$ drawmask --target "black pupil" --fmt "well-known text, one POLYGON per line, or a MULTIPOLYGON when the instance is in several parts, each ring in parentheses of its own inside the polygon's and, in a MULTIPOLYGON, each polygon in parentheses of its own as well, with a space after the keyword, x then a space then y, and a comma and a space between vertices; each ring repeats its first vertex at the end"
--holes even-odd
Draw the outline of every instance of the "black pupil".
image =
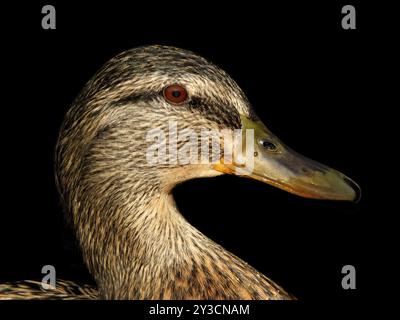
POLYGON ((276 148, 276 146, 272 143, 268 141, 264 140, 262 142, 262 146, 266 149, 271 150, 275 150, 276 148))
POLYGON ((177 90, 176 90, 172 92, 173 97, 178 98, 181 96, 181 92, 177 90))

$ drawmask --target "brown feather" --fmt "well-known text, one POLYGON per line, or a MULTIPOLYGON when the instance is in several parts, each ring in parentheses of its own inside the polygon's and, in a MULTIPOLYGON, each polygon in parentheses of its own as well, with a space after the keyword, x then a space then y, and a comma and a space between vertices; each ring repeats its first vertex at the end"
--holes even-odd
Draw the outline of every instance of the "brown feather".
MULTIPOLYGON (((168 120, 177 121, 179 128, 208 129, 237 129, 241 127, 239 114, 255 117, 247 98, 238 86, 224 71, 202 58, 190 52, 175 48, 159 46, 147 46, 125 52, 112 59, 90 80, 76 100, 66 116, 60 132, 56 150, 56 182, 69 219, 76 232, 86 263, 98 286, 98 292, 89 288, 75 294, 78 299, 94 298, 115 299, 289 299, 293 298, 279 286, 243 261, 209 239, 189 224, 177 210, 171 191, 176 184, 193 178, 219 175, 209 165, 191 164, 165 164, 151 165, 146 161, 145 152, 149 144, 146 140, 146 133, 149 129, 157 127, 168 130, 168 120), (168 104, 161 93, 164 87, 175 83, 185 86, 189 93, 190 102, 179 107, 168 104)), ((12 298, 40 296, 41 292, 37 287, 30 296, 28 287, 1 289, 1 295, 8 294, 12 298)), ((51 297, 69 298, 75 295, 66 284, 55 291, 47 294, 51 297)))

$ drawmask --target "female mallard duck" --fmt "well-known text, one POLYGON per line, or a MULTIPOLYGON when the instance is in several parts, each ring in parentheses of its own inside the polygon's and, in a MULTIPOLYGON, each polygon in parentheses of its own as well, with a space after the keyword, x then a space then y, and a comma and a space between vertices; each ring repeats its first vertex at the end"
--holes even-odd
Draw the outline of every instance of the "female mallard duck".
POLYGON ((192 52, 165 46, 146 46, 127 51, 110 60, 87 84, 67 114, 61 129, 56 149, 56 181, 66 211, 75 230, 86 263, 97 284, 97 289, 80 287, 68 282, 58 282, 56 291, 42 290, 38 282, 25 282, 18 285, 0 285, 0 296, 4 298, 45 298, 164 299, 293 299, 289 293, 240 259, 212 241, 188 223, 178 211, 171 193, 175 185, 194 178, 215 176, 225 173, 246 175, 304 197, 340 200, 355 200, 359 195, 359 189, 355 183, 341 173, 303 157, 289 149, 262 124, 253 111, 245 95, 235 82, 222 70, 192 52), (190 128, 196 132, 206 129, 216 132, 237 129, 254 129, 254 144, 245 147, 253 147, 254 163, 251 171, 235 162, 223 161, 223 149, 211 163, 182 163, 178 161, 155 163, 148 161, 149 140, 148 131, 156 127, 171 136, 170 121, 176 121, 178 130, 190 128))

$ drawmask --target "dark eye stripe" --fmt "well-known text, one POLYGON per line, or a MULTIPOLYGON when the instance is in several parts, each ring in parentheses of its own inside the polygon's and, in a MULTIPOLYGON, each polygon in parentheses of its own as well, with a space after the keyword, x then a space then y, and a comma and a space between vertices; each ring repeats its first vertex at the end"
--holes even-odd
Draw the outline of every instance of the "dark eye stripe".
POLYGON ((189 103, 190 109, 194 112, 199 112, 206 118, 217 123, 232 129, 237 129, 241 128, 241 122, 239 114, 237 110, 232 106, 228 105, 218 102, 214 102, 206 101, 198 97, 192 97, 189 103))
MULTIPOLYGON (((215 102, 206 101, 199 97, 195 96, 191 96, 187 104, 192 112, 200 113, 206 118, 219 124, 233 129, 237 129, 241 128, 241 122, 239 114, 237 110, 232 106, 226 105, 221 103, 215 102)), ((163 98, 163 91, 157 92, 149 92, 139 92, 121 98, 113 102, 111 106, 118 106, 131 103, 136 103, 140 101, 151 102, 149 101, 154 101, 160 98, 163 98)))
POLYGON ((136 103, 140 101, 151 101, 159 97, 159 93, 157 92, 138 92, 121 98, 112 102, 112 105, 115 106, 127 104, 132 103, 130 104, 136 103))

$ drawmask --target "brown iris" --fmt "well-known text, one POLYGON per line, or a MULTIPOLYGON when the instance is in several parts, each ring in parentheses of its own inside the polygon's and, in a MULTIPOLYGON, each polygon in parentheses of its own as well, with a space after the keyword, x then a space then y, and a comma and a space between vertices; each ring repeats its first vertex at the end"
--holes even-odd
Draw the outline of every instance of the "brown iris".
POLYGON ((183 103, 187 100, 188 96, 188 94, 185 88, 180 85, 176 84, 169 86, 165 88, 163 93, 166 100, 170 103, 178 105, 183 103))

